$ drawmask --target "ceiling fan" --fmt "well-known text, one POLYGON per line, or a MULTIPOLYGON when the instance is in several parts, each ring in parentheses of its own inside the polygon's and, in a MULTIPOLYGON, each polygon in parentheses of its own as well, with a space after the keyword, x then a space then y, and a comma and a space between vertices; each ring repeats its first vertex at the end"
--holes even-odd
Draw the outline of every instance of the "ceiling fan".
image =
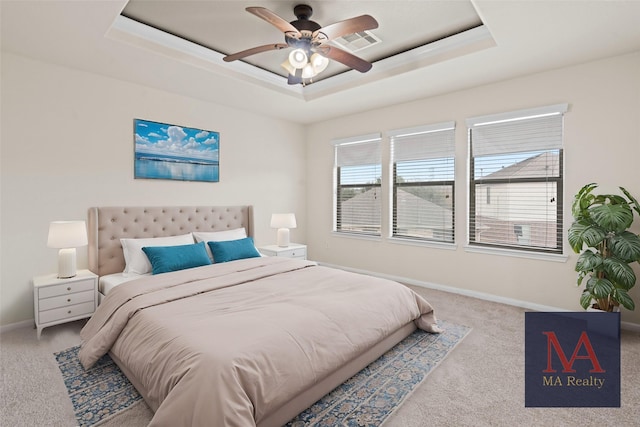
POLYGON ((309 19, 313 11, 310 5, 301 4, 294 7, 294 14, 298 20, 288 22, 271 11, 262 7, 248 7, 246 10, 276 27, 285 34, 285 43, 275 43, 259 46, 223 57, 224 61, 229 62, 262 52, 284 49, 289 47, 293 48, 288 59, 282 65, 288 72, 288 84, 305 84, 327 67, 330 59, 334 60, 363 73, 368 71, 372 68, 372 64, 348 52, 326 43, 336 38, 363 31, 378 28, 378 22, 369 15, 363 15, 334 23, 324 27, 309 19))

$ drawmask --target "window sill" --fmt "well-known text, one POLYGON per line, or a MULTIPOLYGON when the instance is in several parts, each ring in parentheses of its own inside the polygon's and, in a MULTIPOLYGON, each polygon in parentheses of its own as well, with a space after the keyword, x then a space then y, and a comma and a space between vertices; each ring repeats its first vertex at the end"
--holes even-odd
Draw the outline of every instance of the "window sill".
POLYGON ((524 251, 508 249, 473 246, 468 245, 464 247, 466 252, 475 253, 480 253, 493 255, 506 256, 538 260, 558 262, 565 262, 569 259, 567 255, 559 254, 554 254, 529 251, 524 251))
POLYGON ((416 246, 448 250, 457 250, 457 244, 417 239, 392 237, 389 237, 387 240, 391 243, 396 244, 416 246))
POLYGON ((354 233, 344 232, 332 231, 332 235, 338 237, 342 237, 346 238, 366 240, 377 241, 381 241, 382 237, 381 236, 366 234, 354 233))

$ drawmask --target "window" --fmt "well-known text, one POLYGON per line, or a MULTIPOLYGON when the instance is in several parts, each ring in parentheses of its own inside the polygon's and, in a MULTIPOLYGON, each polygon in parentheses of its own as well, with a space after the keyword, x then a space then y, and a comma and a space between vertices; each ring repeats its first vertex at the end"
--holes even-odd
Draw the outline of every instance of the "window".
POLYGON ((334 230, 340 232, 364 234, 381 236, 381 161, 380 134, 374 134, 334 141, 335 149, 335 161, 334 230))
POLYGON ((563 114, 568 109, 566 104, 496 115, 468 119, 470 152, 469 197, 469 245, 486 246, 541 252, 562 253, 563 201, 563 114))
POLYGON ((455 122, 406 129, 401 129, 390 132, 391 144, 393 196, 392 200, 392 224, 391 231, 392 237, 420 239, 451 243, 454 241, 454 198, 455 122))

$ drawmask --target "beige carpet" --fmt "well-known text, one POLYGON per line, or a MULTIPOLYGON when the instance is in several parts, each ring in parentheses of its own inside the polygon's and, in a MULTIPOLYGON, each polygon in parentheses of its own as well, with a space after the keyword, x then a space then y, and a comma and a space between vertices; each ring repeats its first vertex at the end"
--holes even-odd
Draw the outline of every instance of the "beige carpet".
MULTIPOLYGON (((524 310, 513 307, 417 287, 411 287, 435 305, 439 318, 472 327, 472 331, 427 378, 424 382, 385 423, 385 427, 464 426, 591 426, 612 425, 619 427, 640 425, 640 334, 622 331, 622 408, 524 408, 524 310)), ((41 340, 37 342, 35 329, 23 328, 0 335, 0 351, 2 375, 0 394, 0 426, 75 426, 72 407, 55 360, 52 353, 79 344, 78 334, 83 321, 44 329, 41 340)), ((109 427, 146 426, 152 415, 145 404, 141 403, 104 424, 109 427)))

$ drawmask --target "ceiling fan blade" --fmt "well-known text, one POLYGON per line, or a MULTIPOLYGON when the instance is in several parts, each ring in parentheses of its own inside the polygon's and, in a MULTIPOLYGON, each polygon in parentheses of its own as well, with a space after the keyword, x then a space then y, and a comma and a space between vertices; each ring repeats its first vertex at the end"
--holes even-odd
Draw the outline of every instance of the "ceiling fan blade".
POLYGON ((347 66, 363 73, 367 72, 372 68, 372 64, 356 56, 341 49, 332 46, 322 45, 323 48, 321 52, 319 51, 323 56, 341 63, 347 66))
POLYGON ((378 23, 371 15, 363 15, 335 23, 334 23, 319 29, 313 33, 313 38, 320 36, 322 41, 328 41, 345 35, 352 34, 366 30, 378 28, 378 23))
POLYGON ((286 44, 280 43, 278 44, 270 44, 256 47, 239 52, 223 57, 224 62, 230 62, 236 60, 241 59, 248 56, 263 52, 274 50, 278 50, 290 47, 286 44))
POLYGON ((273 12, 263 7, 247 7, 245 10, 268 22, 277 28, 281 31, 292 37, 296 38, 300 38, 300 32, 291 24, 273 12))

